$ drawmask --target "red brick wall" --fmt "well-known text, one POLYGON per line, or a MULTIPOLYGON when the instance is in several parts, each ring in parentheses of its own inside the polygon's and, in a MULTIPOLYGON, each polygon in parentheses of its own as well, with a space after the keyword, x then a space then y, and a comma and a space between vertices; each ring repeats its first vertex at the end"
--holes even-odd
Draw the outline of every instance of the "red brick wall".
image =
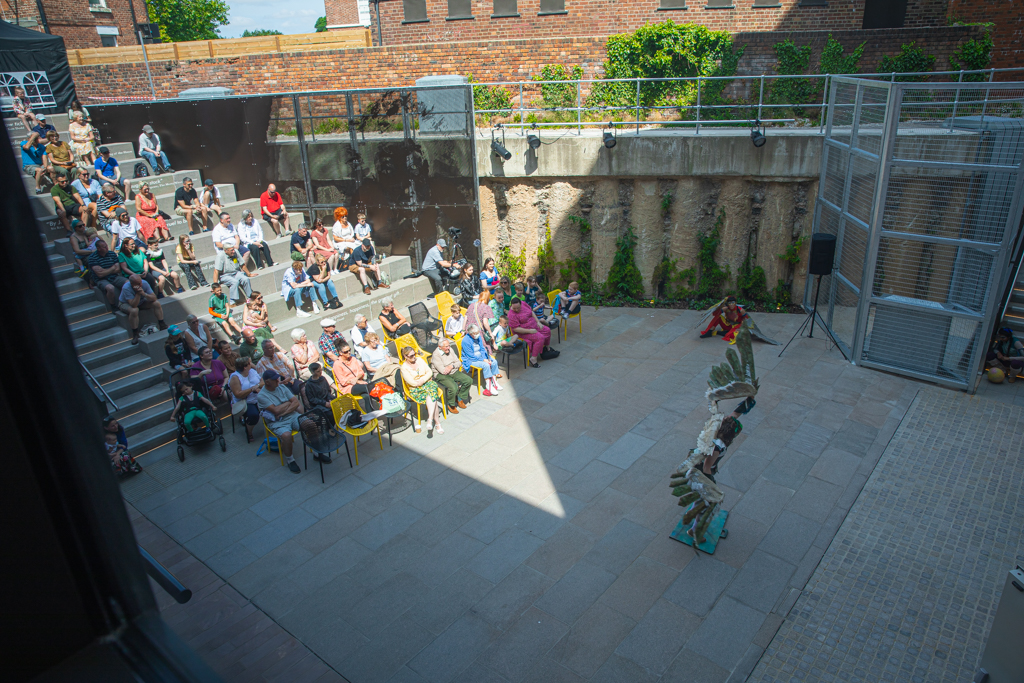
MULTIPOLYGON (((101 39, 96 30, 96 26, 117 26, 120 30, 117 40, 118 45, 138 45, 138 40, 134 32, 129 2, 133 2, 137 21, 141 23, 148 23, 148 13, 144 0, 107 0, 107 6, 111 12, 95 12, 90 10, 88 0, 43 0, 43 6, 51 33, 64 37, 67 49, 92 48, 102 47, 101 39)), ((31 4, 30 2, 20 2, 19 7, 31 4)))
POLYGON ((905 28, 937 27, 946 25, 946 17, 950 0, 908 0, 904 24, 905 28))
MULTIPOLYGON (((606 37, 447 43, 300 53, 263 54, 234 58, 155 63, 151 71, 159 98, 173 97, 186 88, 206 86, 227 86, 242 94, 309 90, 412 85, 416 79, 428 75, 473 74, 477 81, 528 80, 546 64, 584 65, 585 76, 600 75, 605 54, 606 37)), ((861 65, 863 72, 874 70, 882 55, 896 53, 902 43, 915 41, 937 57, 936 70, 947 68, 949 53, 963 40, 980 32, 978 27, 946 27, 935 29, 892 29, 869 31, 833 32, 834 37, 851 50, 861 42, 869 42, 861 65)), ((71 67, 80 97, 116 95, 145 96, 150 92, 144 64, 130 64, 71 67)), ((786 34, 737 33, 736 44, 748 46, 738 70, 743 74, 772 73, 775 61, 773 45, 788 36, 798 43, 815 45, 812 65, 816 63, 827 32, 801 32, 786 34)))
POLYGON ((1024 0, 949 0, 949 16, 961 21, 978 22, 988 22, 993 24, 993 37, 994 43, 992 68, 1004 68, 1024 66, 1024 0))
POLYGON ((328 26, 339 26, 354 25, 359 23, 358 7, 355 0, 325 0, 326 22, 328 26))

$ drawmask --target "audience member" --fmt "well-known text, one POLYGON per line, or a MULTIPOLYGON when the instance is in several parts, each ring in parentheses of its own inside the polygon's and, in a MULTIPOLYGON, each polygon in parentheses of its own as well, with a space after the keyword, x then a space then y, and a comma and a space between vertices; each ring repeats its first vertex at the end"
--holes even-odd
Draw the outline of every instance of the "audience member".
POLYGON ((303 380, 308 380, 311 375, 310 365, 319 359, 319 352, 315 344, 308 340, 304 329, 298 328, 293 328, 290 334, 294 342, 290 350, 298 373, 298 377, 303 380))
POLYGON ((68 241, 74 254, 79 273, 83 273, 87 283, 94 284, 94 279, 87 263, 88 259, 95 251, 99 238, 95 231, 86 227, 82 221, 75 219, 71 221, 73 232, 68 241))
MULTIPOLYGON (((11 102, 15 117, 22 121, 28 133, 33 132, 33 126, 38 124, 37 116, 33 111, 29 100, 23 88, 19 87, 15 87, 13 96, 11 102)), ((46 116, 43 116, 44 121, 46 116)))
POLYGON ((340 332, 336 330, 336 321, 331 318, 323 318, 320 323, 323 331, 318 341, 318 348, 321 355, 326 359, 328 363, 332 364, 338 359, 337 348, 337 344, 344 339, 340 332))
POLYGON ((458 334, 462 333, 466 322, 466 318, 462 314, 459 304, 453 304, 450 309, 451 314, 445 324, 444 335, 453 339, 458 334))
POLYGON ((472 325, 476 325, 480 329, 487 343, 492 340, 492 330, 497 323, 500 316, 495 316, 492 308, 490 304, 490 293, 484 289, 475 301, 470 303, 465 318, 466 318, 463 330, 472 325))
POLYGON ((303 384, 302 394, 309 409, 331 411, 330 403, 337 397, 337 393, 324 373, 321 364, 317 362, 313 362, 308 365, 309 379, 303 384))
POLYGON ((158 321, 158 329, 163 330, 168 328, 163 319, 163 310, 155 294, 149 284, 138 275, 133 273, 122 287, 118 301, 118 307, 120 311, 128 316, 129 327, 132 333, 131 344, 136 346, 139 342, 140 331, 139 314, 140 310, 152 310, 158 321))
POLYGON ((278 193, 274 184, 270 184, 265 192, 260 195, 260 208, 263 219, 268 221, 277 236, 286 235, 291 232, 289 225, 289 215, 286 210, 282 196, 278 193))
POLYGON ((350 335, 351 343, 357 347, 364 348, 367 346, 365 335, 370 332, 375 332, 374 328, 370 325, 364 314, 357 314, 355 318, 355 325, 350 331, 350 335))
POLYGON ((270 248, 264 238, 261 224, 255 219, 251 210, 246 209, 241 214, 242 218, 237 230, 241 245, 247 248, 258 270, 264 268, 264 260, 268 268, 274 266, 270 248))
POLYGON ((118 257, 124 276, 129 277, 137 275, 148 283, 158 298, 162 297, 156 276, 150 272, 144 250, 139 248, 139 243, 133 239, 125 239, 121 241, 118 257))
POLYGON ((380 266, 374 262, 375 254, 370 240, 366 238, 353 250, 350 260, 349 270, 358 276, 364 287, 364 294, 368 295, 372 292, 368 280, 368 272, 373 274, 374 285, 373 289, 380 288, 388 289, 389 285, 381 281, 380 266))
POLYGON ((213 400, 219 400, 223 397, 229 373, 222 359, 213 357, 213 350, 208 346, 200 346, 197 352, 198 359, 191 368, 190 375, 197 381, 201 381, 206 388, 207 395, 213 400))
POLYGON ((125 205, 124 198, 118 194, 115 187, 108 183, 102 184, 101 195, 97 201, 97 210, 100 226, 110 234, 114 236, 114 232, 111 226, 116 219, 116 213, 118 209, 124 209, 125 205))
POLYGON ((336 220, 332 228, 332 233, 333 245, 340 254, 346 249, 354 249, 357 245, 354 227, 348 222, 347 215, 347 209, 343 207, 337 207, 334 211, 334 216, 336 220))
POLYGON ((172 388, 177 382, 188 378, 193 361, 193 354, 181 329, 176 325, 172 325, 168 327, 168 332, 165 342, 165 352, 171 368, 170 384, 172 388))
POLYGON ((199 222, 199 233, 206 231, 208 215, 208 209, 199 200, 191 178, 185 176, 182 186, 177 189, 174 196, 176 214, 185 218, 186 228, 190 234, 198 234, 193 229, 193 217, 197 218, 199 222))
POLYGON ((357 222, 354 227, 354 230, 356 241, 361 241, 364 239, 372 239, 372 231, 371 227, 367 221, 365 213, 359 212, 357 215, 357 222))
POLYGON ((109 183, 115 186, 126 199, 129 197, 131 182, 126 178, 122 178, 121 171, 117 159, 111 156, 108 148, 104 146, 99 148, 100 156, 94 161, 94 167, 97 179, 103 183, 109 183))
POLYGON ((58 173, 55 185, 51 189, 50 193, 55 206, 55 212, 70 236, 72 230, 70 221, 74 218, 81 218, 85 220, 88 226, 88 216, 92 215, 85 207, 84 201, 76 191, 70 187, 68 176, 58 173))
POLYGON ((208 301, 208 310, 210 315, 221 327, 225 334, 235 342, 239 343, 242 329, 230 314, 232 302, 223 292, 220 282, 214 282, 211 286, 211 295, 208 301))
POLYGON ((222 282, 228 283, 229 289, 229 294, 232 301, 237 301, 240 297, 240 291, 247 297, 251 295, 252 291, 250 281, 252 275, 242 261, 233 244, 224 244, 224 250, 215 257, 213 283, 222 282))
MULTIPOLYGON (((294 441, 292 433, 301 431, 299 418, 301 405, 299 397, 293 394, 288 387, 282 385, 280 375, 272 369, 262 373, 264 387, 257 396, 258 409, 269 418, 268 429, 276 435, 278 440, 278 447, 285 458, 290 471, 296 474, 301 473, 301 469, 292 455, 294 441)), ((329 457, 316 452, 313 459, 329 462, 329 457)))
POLYGON ((312 264, 313 260, 312 256, 314 244, 308 228, 304 223, 300 223, 296 232, 292 236, 290 242, 290 249, 293 254, 298 253, 301 257, 304 263, 312 264))
POLYGON ((57 131, 53 130, 49 130, 45 134, 47 142, 46 151, 48 162, 54 169, 56 183, 56 177, 63 173, 69 179, 72 175, 76 166, 74 155, 70 146, 61 140, 57 131))
POLYGON ((20 144, 22 165, 22 169, 25 174, 35 177, 35 194, 42 194, 46 191, 43 187, 43 177, 49 175, 52 181, 54 174, 53 167, 46 155, 46 145, 41 142, 38 133, 31 132, 26 140, 20 144))
POLYGON ((163 150, 159 135, 156 134, 151 126, 147 124, 142 129, 143 133, 139 137, 139 153, 142 158, 146 160, 157 174, 174 172, 170 165, 167 155, 163 150))
POLYGON ((239 357, 237 351, 234 350, 229 341, 225 340, 218 340, 214 345, 219 355, 217 357, 224 365, 229 373, 235 372, 236 368, 236 362, 239 357))
POLYGON ((51 124, 49 123, 45 114, 40 113, 35 115, 36 119, 36 124, 31 129, 32 132, 36 132, 40 137, 41 139, 46 140, 49 132, 52 131, 56 132, 56 128, 51 124))
POLYGON ((480 328, 474 324, 467 328, 467 334, 461 339, 461 357, 463 370, 468 373, 471 367, 481 368, 484 379, 484 396, 493 396, 503 388, 496 381, 500 375, 498 363, 491 354, 481 334, 480 328))
POLYGON ((370 394, 373 384, 369 382, 362 362, 353 356, 351 346, 343 340, 338 343, 337 350, 338 358, 333 364, 332 369, 338 393, 355 395, 363 398, 363 406, 366 413, 371 411, 370 394))
POLYGON ((389 338, 394 339, 402 335, 410 333, 412 329, 407 320, 396 309, 393 301, 389 296, 382 300, 382 310, 378 318, 380 323, 386 332, 389 338))
POLYGON ((128 447, 128 442, 124 428, 119 423, 115 418, 109 416, 102 418, 102 425, 104 434, 113 434, 116 442, 122 445, 126 448, 128 447))
POLYGON ((273 344, 275 350, 282 350, 273 340, 273 334, 266 328, 256 328, 244 327, 241 334, 242 340, 239 345, 238 352, 241 356, 247 356, 257 365, 262 358, 264 353, 263 348, 264 342, 269 341, 273 344))
POLYGON ((119 442, 116 434, 106 432, 104 436, 106 450, 115 474, 119 476, 141 472, 143 470, 128 450, 127 445, 119 442))
POLYGON ((121 289, 128 280, 123 275, 118 256, 114 251, 110 250, 106 241, 100 240, 95 243, 95 252, 87 258, 87 264, 91 272, 95 285, 105 294, 112 311, 116 310, 121 289))
POLYGON ((511 280, 507 276, 502 276, 499 281, 499 288, 503 294, 503 303, 506 308, 507 309, 510 304, 511 300, 515 294, 512 288, 511 280))
POLYGON ((292 262, 292 267, 283 274, 281 295, 286 301, 291 297, 295 307, 297 317, 303 318, 310 317, 310 314, 301 309, 303 292, 308 293, 314 312, 318 313, 323 312, 317 301, 318 296, 326 307, 336 308, 330 304, 337 300, 336 296, 332 299, 328 298, 326 289, 324 285, 313 281, 303 269, 303 261, 296 260, 292 262))
POLYGON ((223 250, 225 245, 229 243, 234 244, 243 257, 248 253, 248 249, 244 248, 242 244, 235 226, 231 223, 231 218, 229 212, 220 212, 218 215, 218 223, 214 227, 211 233, 212 242, 215 248, 215 253, 220 254, 223 250))
POLYGON ((306 269, 307 275, 311 278, 313 285, 322 296, 326 294, 330 294, 330 302, 326 307, 332 309, 336 309, 340 308, 344 305, 338 300, 336 288, 331 278, 332 270, 329 266, 327 260, 321 253, 316 253, 314 257, 315 263, 306 269))
POLYGON ((543 294, 538 282, 537 276, 532 275, 526 278, 526 285, 524 289, 525 297, 525 302, 533 308, 535 307, 538 295, 543 294))
POLYGON ((269 313, 261 293, 254 290, 243 307, 242 320, 243 327, 262 328, 267 328, 272 332, 277 332, 277 327, 271 324, 269 320, 269 313))
POLYGON ((85 121, 91 123, 92 121, 89 111, 85 106, 83 106, 77 97, 73 97, 71 104, 67 112, 69 119, 73 118, 74 112, 81 112, 85 121))
POLYGON ((477 298, 482 290, 481 281, 475 274, 472 264, 467 263, 462 272, 462 276, 458 282, 454 293, 458 303, 462 306, 468 306, 473 300, 477 298))
POLYGON ((80 167, 77 172, 77 176, 70 185, 79 195, 83 201, 84 208, 92 219, 92 223, 90 227, 96 227, 98 224, 98 214, 97 203, 102 194, 102 189, 100 184, 94 179, 90 178, 88 170, 80 167))
POLYGON ((465 409, 470 399, 469 391, 473 382, 471 377, 462 370, 462 365, 458 354, 452 349, 450 340, 442 337, 432 355, 430 364, 434 372, 434 380, 442 389, 449 412, 457 414, 460 408, 465 409))
POLYGON ((211 178, 207 178, 204 182, 204 187, 202 192, 201 203, 207 207, 212 212, 219 213, 223 211, 223 203, 220 192, 211 178))
POLYGON ((170 269, 166 261, 163 250, 159 247, 159 240, 154 236, 147 240, 147 249, 144 254, 147 264, 148 271, 157 279, 157 290, 171 294, 185 292, 181 285, 179 274, 170 269))
POLYGON ((507 312, 509 300, 506 299, 504 291, 500 287, 493 289, 490 305, 492 312, 492 318, 496 319, 507 312))
MULTIPOLYGON (((432 439, 434 428, 439 435, 445 433, 440 424, 440 416, 439 387, 433 379, 433 373, 425 361, 417 355, 414 349, 409 346, 402 349, 403 362, 400 370, 409 396, 418 403, 425 404, 426 408, 427 436, 432 439)), ((419 425, 414 425, 415 433, 421 433, 422 419, 419 425)))
MULTIPOLYGON (((264 387, 264 383, 249 357, 239 355, 235 361, 235 369, 229 377, 228 386, 233 415, 242 415, 242 411, 236 408, 236 403, 245 402, 243 422, 245 426, 247 442, 253 441, 253 428, 260 418, 260 409, 257 404, 259 394, 264 387)), ((289 390, 288 397, 292 396, 289 390)))
POLYGON ((212 346, 213 338, 206 324, 201 321, 195 314, 188 314, 186 317, 186 327, 185 331, 186 339, 193 353, 198 355, 199 349, 205 347, 211 348, 211 354, 213 351, 212 346))
POLYGON ((156 198, 152 193, 149 183, 143 182, 135 196, 136 217, 140 224, 140 230, 147 240, 152 236, 156 236, 159 242, 172 241, 172 236, 165 219, 159 210, 156 198))
POLYGON ((513 297, 518 297, 522 301, 532 308, 532 304, 530 304, 527 300, 525 292, 526 286, 524 282, 518 281, 513 284, 513 297))
POLYGON ((516 334, 512 333, 509 327, 508 316, 504 314, 499 318, 499 323, 493 330, 493 348, 498 351, 509 353, 517 347, 521 342, 516 334))
POLYGON ((208 407, 210 411, 216 410, 213 403, 199 392, 192 381, 183 381, 180 387, 181 394, 170 417, 170 422, 175 422, 178 413, 183 411, 182 423, 187 431, 193 432, 201 428, 210 428, 210 420, 203 406, 208 407))
POLYGON ((69 136, 72 148, 77 158, 89 164, 94 164, 96 157, 95 153, 94 130, 92 126, 84 121, 84 115, 80 112, 76 112, 69 122, 69 136))
POLYGON ((537 292, 535 300, 532 309, 538 320, 542 325, 546 325, 550 328, 555 328, 560 325, 560 321, 558 317, 548 305, 547 296, 542 292, 537 292), (551 314, 547 313, 550 309, 551 314))
POLYGON ((140 234, 140 225, 137 219, 130 217, 126 209, 122 207, 118 207, 115 211, 115 220, 110 224, 109 228, 115 239, 116 248, 120 251, 123 247, 125 241, 134 242, 139 249, 145 249, 146 245, 140 234))
POLYGON ((1012 329, 1007 327, 998 330, 991 344, 986 356, 987 366, 1002 369, 1008 382, 1015 382, 1024 365, 1024 343, 1014 337, 1012 329))
POLYGON ((582 295, 577 282, 574 281, 569 283, 567 290, 558 295, 558 300, 559 308, 558 313, 563 319, 567 319, 572 315, 574 315, 580 311, 582 295))
POLYGON ((337 270, 337 264, 339 256, 337 251, 333 246, 330 238, 321 220, 318 217, 314 222, 314 227, 310 234, 312 247, 307 254, 307 266, 312 265, 315 261, 315 256, 319 255, 323 256, 330 266, 330 271, 337 270))
POLYGON ((541 324, 531 309, 523 304, 519 297, 514 297, 507 313, 510 331, 515 334, 527 344, 531 367, 539 368, 538 359, 548 360, 557 357, 559 352, 550 348, 551 329, 541 324))
POLYGON ((262 341, 262 357, 256 364, 257 372, 264 373, 268 370, 275 370, 280 376, 280 381, 284 384, 296 395, 300 395, 303 383, 295 374, 294 367, 292 363, 279 348, 274 339, 270 339, 262 341))
POLYGON ((189 235, 181 235, 178 240, 178 244, 175 249, 175 253, 178 265, 180 269, 185 276, 191 290, 195 290, 200 286, 206 287, 208 285, 201 267, 201 260, 195 256, 191 241, 189 235))
POLYGON ((372 375, 375 380, 388 379, 393 386, 397 386, 394 381, 394 371, 398 369, 397 361, 393 360, 386 346, 382 345, 379 337, 375 332, 369 331, 363 338, 366 345, 357 348, 358 355, 368 374, 372 375))
POLYGON ((431 282, 432 289, 435 294, 443 289, 443 282, 441 277, 440 268, 446 268, 447 269, 452 267, 452 263, 444 259, 443 251, 447 245, 444 239, 438 238, 435 245, 428 250, 424 258, 421 270, 423 275, 427 277, 431 282))

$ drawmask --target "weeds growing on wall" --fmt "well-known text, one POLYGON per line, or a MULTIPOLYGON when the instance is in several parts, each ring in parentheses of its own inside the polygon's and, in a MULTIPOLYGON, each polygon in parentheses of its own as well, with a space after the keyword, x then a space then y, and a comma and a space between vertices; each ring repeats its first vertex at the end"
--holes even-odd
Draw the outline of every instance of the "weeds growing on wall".
MULTIPOLYGON (((931 72, 936 60, 934 55, 926 54, 922 48, 916 47, 916 41, 908 44, 903 44, 899 54, 892 56, 886 55, 879 61, 878 72, 883 73, 888 73, 892 72, 901 73, 931 72)), ((927 78, 926 74, 917 76, 896 76, 895 81, 908 82, 923 81, 927 78)))
POLYGON ((836 75, 857 73, 859 69, 859 63, 864 53, 866 42, 862 43, 849 54, 844 54, 844 46, 829 34, 822 52, 819 66, 818 73, 836 75))
MULTIPOLYGON (((537 81, 572 81, 564 83, 549 83, 540 86, 542 97, 542 107, 550 109, 562 109, 575 108, 577 104, 577 86, 575 82, 582 78, 583 70, 581 66, 545 65, 539 74, 535 75, 532 80, 537 81)), ((576 120, 576 113, 567 111, 554 112, 556 120, 561 121, 576 120)))
POLYGON ((555 258, 551 238, 550 219, 545 220, 545 234, 538 247, 537 255, 538 259, 538 271, 537 275, 540 282, 545 291, 552 289, 551 285, 554 281, 554 276, 558 269, 559 265, 555 258))
MULTIPOLYGON (((991 62, 991 52, 993 48, 993 40, 991 36, 991 31, 986 31, 980 39, 973 38, 966 41, 959 46, 950 57, 950 62, 954 69, 967 71, 988 69, 991 62)), ((963 75, 963 81, 981 82, 988 80, 988 75, 983 73, 963 75)))
POLYGON ((644 298, 643 278, 635 262, 634 252, 636 245, 636 237, 631 225, 622 236, 616 241, 616 252, 605 285, 605 291, 608 296, 640 299, 644 298))
POLYGON ((513 282, 522 280, 526 277, 525 269, 526 259, 525 246, 520 252, 518 256, 513 253, 510 247, 504 246, 498 249, 496 260, 498 269, 501 274, 508 277, 513 282))
POLYGON ((771 294, 768 290, 765 271, 761 266, 752 266, 749 255, 740 268, 737 277, 737 286, 738 294, 748 301, 760 306, 768 305, 772 299, 771 294))
POLYGON ((724 269, 714 260, 720 241, 720 231, 725 219, 725 212, 723 208, 720 212, 712 229, 705 235, 697 235, 699 245, 697 258, 698 264, 697 272, 698 278, 694 298, 700 308, 706 307, 723 296, 723 289, 730 277, 728 266, 724 269))
MULTIPOLYGON (((476 111, 487 110, 509 110, 505 112, 495 112, 480 114, 479 120, 485 123, 490 122, 492 118, 511 115, 512 102, 511 95, 505 88, 498 86, 473 85, 474 106, 476 111)), ((467 79, 470 83, 474 82, 473 74, 468 74, 467 79)))
MULTIPOLYGON (((772 79, 768 100, 772 104, 800 105, 810 103, 818 90, 817 81, 805 78, 772 79)), ((810 45, 798 46, 789 38, 784 41, 774 44, 774 50, 778 60, 776 72, 781 75, 796 75, 808 73, 812 49, 810 45)), ((794 114, 799 117, 807 116, 805 110, 800 107, 793 107, 794 114)))
POLYGON ((659 265, 655 267, 652 277, 652 284, 656 297, 664 301, 689 301, 694 294, 693 286, 696 280, 696 272, 694 268, 689 268, 682 270, 678 270, 678 259, 669 259, 665 257, 659 265))

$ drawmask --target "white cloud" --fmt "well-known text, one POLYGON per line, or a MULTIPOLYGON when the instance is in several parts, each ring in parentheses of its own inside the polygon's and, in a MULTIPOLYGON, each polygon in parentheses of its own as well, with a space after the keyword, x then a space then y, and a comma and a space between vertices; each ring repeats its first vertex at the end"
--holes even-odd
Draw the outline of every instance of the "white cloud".
POLYGON ((285 34, 314 33, 316 19, 326 14, 323 0, 291 0, 287 3, 283 3, 278 0, 234 0, 229 11, 229 23, 219 30, 223 37, 239 37, 245 29, 275 29, 285 34))

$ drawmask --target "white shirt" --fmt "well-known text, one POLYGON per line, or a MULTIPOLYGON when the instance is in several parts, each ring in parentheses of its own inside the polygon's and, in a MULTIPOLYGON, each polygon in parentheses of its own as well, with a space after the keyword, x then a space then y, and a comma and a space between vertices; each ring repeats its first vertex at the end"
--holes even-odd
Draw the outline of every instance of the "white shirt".
POLYGON ((253 219, 253 222, 250 224, 243 220, 237 227, 237 232, 241 239, 243 244, 248 245, 260 243, 264 241, 262 227, 257 219, 253 219))
POLYGON ((333 225, 332 233, 335 238, 334 245, 339 252, 347 248, 355 248, 356 245, 354 228, 347 221, 344 225, 339 221, 333 225), (339 239, 342 241, 337 241, 339 239))
POLYGON ((390 355, 385 345, 379 343, 376 349, 372 349, 368 347, 357 347, 359 356, 361 360, 372 368, 378 368, 387 361, 390 355))
POLYGON ((372 332, 376 333, 376 330, 373 328, 371 323, 367 320, 367 326, 365 331, 359 328, 358 325, 353 327, 350 331, 350 339, 355 346, 363 343, 365 334, 372 332))
POLYGON ((141 227, 137 219, 132 216, 128 224, 124 224, 117 220, 111 221, 110 228, 113 234, 117 235, 120 241, 131 238, 137 240, 139 231, 141 227))
POLYGON ((369 224, 365 222, 361 222, 356 224, 354 228, 356 237, 360 240, 367 238, 371 236, 371 229, 369 224))
MULTIPOLYGON (((250 369, 247 375, 243 375, 236 371, 232 373, 229 378, 236 377, 239 379, 239 388, 241 392, 259 385, 260 379, 259 373, 250 364, 250 369)), ((258 400, 258 392, 251 392, 245 399, 247 403, 256 404, 258 400)), ((233 391, 228 391, 232 405, 241 399, 236 398, 233 391)))
POLYGON ((447 336, 453 336, 463 331, 465 322, 465 316, 461 315, 457 320, 454 316, 448 318, 445 328, 445 332, 447 336))
POLYGON ((208 191, 212 198, 204 203, 209 207, 215 204, 219 206, 222 205, 221 196, 218 188, 215 185, 208 188, 204 188, 201 194, 201 197, 205 197, 208 191))
POLYGON ((142 150, 151 150, 155 152, 156 148, 161 145, 159 136, 154 133, 151 137, 145 133, 142 133, 139 138, 139 146, 140 154, 142 150))
POLYGON ((222 249, 216 246, 218 242, 223 244, 228 240, 234 240, 237 246, 239 235, 234 225, 229 223, 227 227, 219 223, 212 231, 212 239, 216 252, 221 253, 222 249))

